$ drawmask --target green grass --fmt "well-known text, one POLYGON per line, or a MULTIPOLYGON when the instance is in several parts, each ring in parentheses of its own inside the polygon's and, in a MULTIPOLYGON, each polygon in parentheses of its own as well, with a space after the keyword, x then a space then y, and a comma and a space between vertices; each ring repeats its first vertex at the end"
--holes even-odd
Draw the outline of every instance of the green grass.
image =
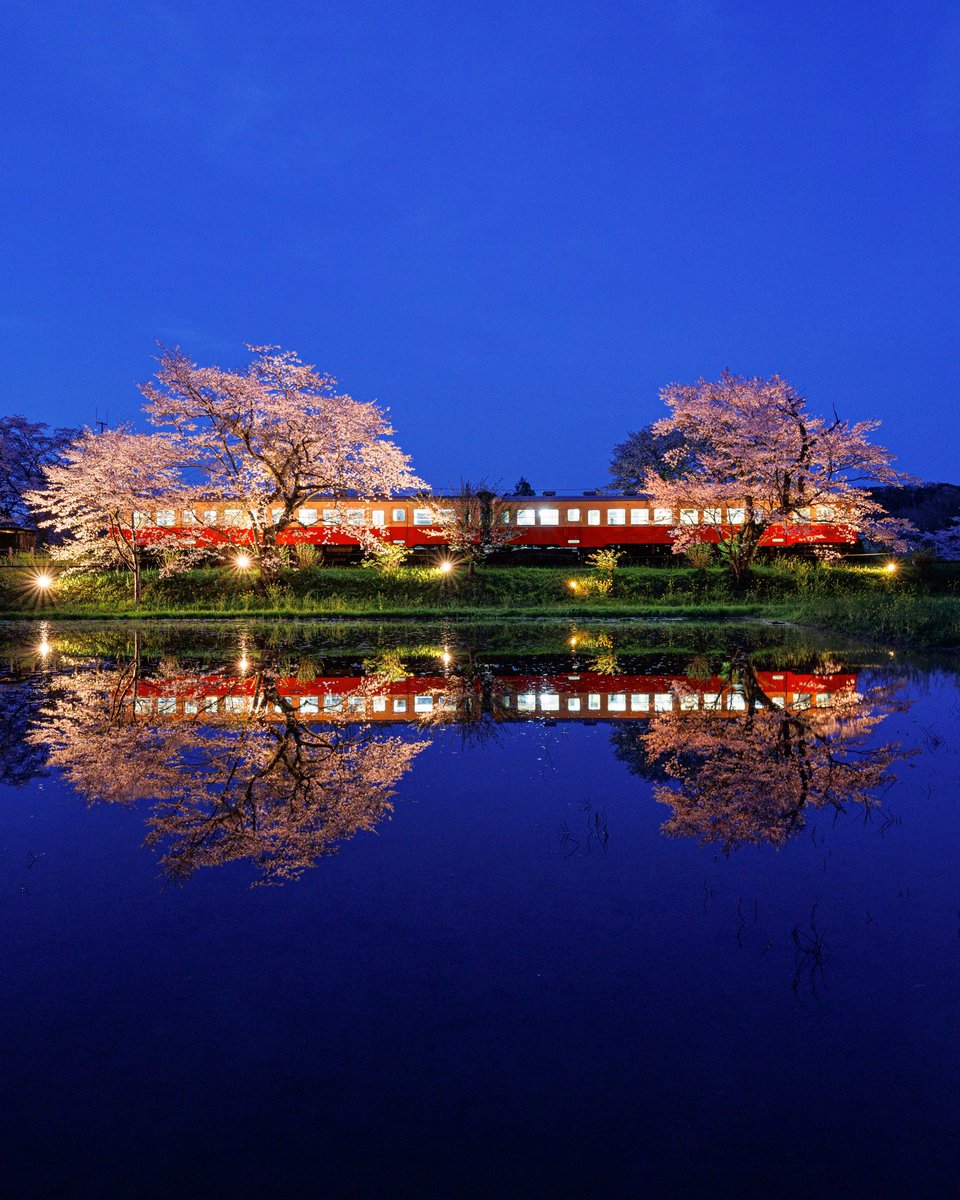
POLYGON ((113 618, 321 618, 448 619, 639 618, 653 620, 782 620, 919 645, 960 646, 960 579, 952 565, 922 571, 906 566, 893 577, 878 568, 833 567, 828 569, 798 559, 758 568, 749 587, 738 591, 723 570, 699 571, 687 566, 621 568, 614 573, 610 594, 596 591, 597 573, 585 568, 501 567, 482 569, 471 581, 464 571, 445 578, 430 568, 410 567, 389 578, 361 568, 312 567, 290 572, 264 594, 252 579, 210 568, 162 578, 148 572, 142 604, 133 604, 128 576, 118 572, 60 575, 50 596, 42 598, 30 587, 32 572, 15 568, 0 570, 0 617, 113 618))

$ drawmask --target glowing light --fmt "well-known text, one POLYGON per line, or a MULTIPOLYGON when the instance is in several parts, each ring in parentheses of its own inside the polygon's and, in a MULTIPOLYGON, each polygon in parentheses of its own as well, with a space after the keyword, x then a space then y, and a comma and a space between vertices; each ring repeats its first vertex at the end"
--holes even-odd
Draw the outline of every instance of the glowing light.
POLYGON ((569 588, 575 591, 578 589, 579 585, 576 580, 569 580, 568 583, 569 588))
POLYGON ((442 652, 441 657, 442 661, 445 666, 450 664, 451 660, 451 656, 448 650, 445 647, 442 652))
POLYGON ((37 590, 46 591, 53 587, 54 581, 53 577, 49 572, 41 571, 36 574, 33 578, 33 585, 37 590))
POLYGON ((244 652, 239 658, 237 664, 238 670, 242 673, 246 672, 249 667, 249 660, 246 654, 244 652))
POLYGON ((53 648, 44 636, 36 649, 41 657, 46 658, 51 653, 53 648))
POLYGON ((575 648, 578 643, 577 637, 570 637, 569 642, 570 646, 575 648))
POLYGON ((885 569, 887 573, 895 573, 898 569, 899 563, 891 561, 886 564, 885 569))
POLYGON ((438 569, 442 574, 449 574, 453 569, 454 564, 449 560, 445 560, 440 562, 438 569))
POLYGON ((246 554, 239 554, 234 559, 234 566, 239 570, 246 570, 250 568, 252 564, 252 560, 250 556, 246 554))

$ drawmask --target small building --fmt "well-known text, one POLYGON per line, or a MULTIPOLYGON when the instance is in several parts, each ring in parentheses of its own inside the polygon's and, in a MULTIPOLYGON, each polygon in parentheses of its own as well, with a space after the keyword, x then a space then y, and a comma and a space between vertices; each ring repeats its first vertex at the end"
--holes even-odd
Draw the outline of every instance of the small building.
POLYGON ((5 554, 12 552, 29 552, 36 549, 37 539, 36 531, 25 527, 8 524, 2 524, 0 528, 0 553, 5 554))

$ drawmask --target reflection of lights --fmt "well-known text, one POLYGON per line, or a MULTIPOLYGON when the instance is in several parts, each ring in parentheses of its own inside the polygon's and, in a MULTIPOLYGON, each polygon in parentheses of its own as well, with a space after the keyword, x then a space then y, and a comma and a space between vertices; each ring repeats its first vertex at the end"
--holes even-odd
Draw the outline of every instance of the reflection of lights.
POLYGON ((898 569, 898 563, 894 561, 891 561, 886 564, 885 568, 886 572, 891 574, 896 572, 898 569))
POLYGON ((445 666, 449 665, 451 661, 451 656, 448 650, 445 647, 442 652, 441 657, 442 661, 445 666))
POLYGON ((449 574, 453 569, 454 563, 449 560, 444 560, 439 563, 438 568, 441 574, 449 574))
POLYGON ((233 559, 235 568, 242 571, 249 569, 252 564, 252 560, 250 556, 246 554, 239 554, 233 559))
POLYGON ((244 652, 239 658, 237 664, 238 670, 242 673, 247 671, 249 667, 249 660, 246 654, 244 652))
POLYGON ((51 653, 53 648, 44 635, 37 648, 38 653, 41 657, 46 658, 51 653))

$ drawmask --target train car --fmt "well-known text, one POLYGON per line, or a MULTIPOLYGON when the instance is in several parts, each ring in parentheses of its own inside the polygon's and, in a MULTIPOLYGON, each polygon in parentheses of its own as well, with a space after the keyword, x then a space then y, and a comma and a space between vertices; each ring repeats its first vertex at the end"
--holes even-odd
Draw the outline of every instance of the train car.
MULTIPOLYGON (((722 530, 734 529, 745 522, 745 508, 732 506, 669 508, 655 505, 644 495, 589 492, 560 495, 549 491, 533 497, 506 496, 493 501, 494 519, 511 530, 506 540, 508 547, 575 551, 614 548, 668 546, 673 540, 672 529, 684 525, 698 525, 704 542, 716 542, 722 530)), ((455 512, 457 496, 334 499, 320 496, 297 509, 295 524, 284 529, 276 539, 282 545, 310 544, 344 551, 359 550, 363 531, 372 531, 383 539, 415 549, 444 549, 445 537, 440 514, 455 512)), ((134 514, 133 526, 140 544, 161 546, 172 542, 189 546, 246 545, 254 539, 248 514, 234 502, 212 500, 188 509, 162 508, 134 514)), ((801 510, 799 523, 770 526, 759 542, 762 547, 781 548, 812 544, 854 544, 857 533, 841 523, 830 505, 801 510)), ((271 513, 276 520, 282 510, 276 505, 271 513)))

